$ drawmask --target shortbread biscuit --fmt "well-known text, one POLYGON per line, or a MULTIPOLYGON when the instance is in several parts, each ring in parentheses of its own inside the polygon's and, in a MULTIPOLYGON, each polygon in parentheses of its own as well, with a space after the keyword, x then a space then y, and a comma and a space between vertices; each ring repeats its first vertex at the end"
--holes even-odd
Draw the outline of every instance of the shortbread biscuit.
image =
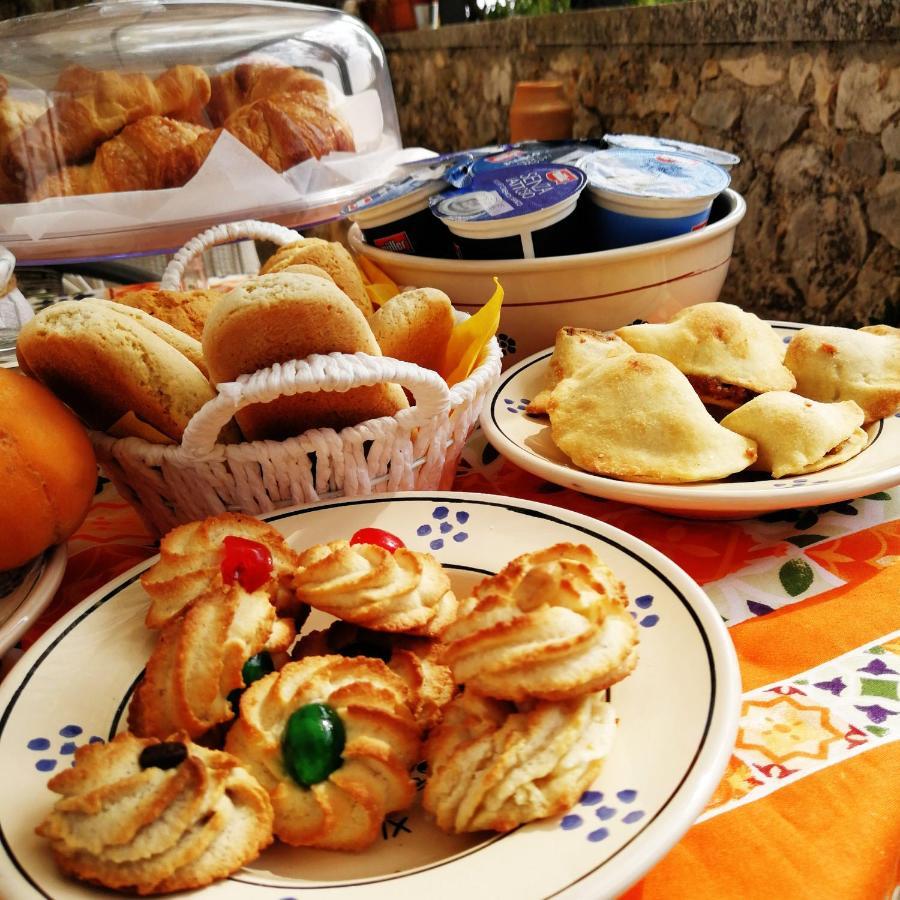
POLYGON ((132 731, 141 736, 163 737, 180 729, 193 738, 201 737, 219 724, 231 721, 235 714, 233 693, 245 689, 245 663, 263 653, 269 654, 266 664, 270 671, 287 660, 286 653, 296 636, 293 620, 278 617, 265 591, 247 592, 237 584, 220 593, 209 593, 195 601, 184 615, 174 618, 162 629, 131 703, 128 721, 132 731))
POLYGON ((446 708, 443 721, 424 744, 430 774, 423 795, 423 807, 434 815, 439 828, 452 834, 490 829, 505 832, 527 822, 559 814, 571 807, 596 779, 612 745, 617 722, 611 705, 596 693, 561 702, 539 702, 520 712, 512 704, 483 697, 467 689, 446 708))
POLYGON ((139 309, 166 323, 200 342, 204 324, 213 305, 222 295, 220 291, 198 289, 173 291, 158 289, 145 289, 124 293, 117 297, 117 302, 123 305, 139 309))
MULTIPOLYGON (((381 353, 365 317, 333 282, 310 275, 283 272, 250 278, 215 304, 204 329, 203 346, 211 377, 216 383, 232 381, 241 375, 314 354, 361 352, 380 357, 381 353)), ((280 440, 316 427, 340 429, 373 418, 391 416, 408 405, 402 388, 396 384, 379 384, 338 392, 309 392, 246 407, 235 416, 248 440, 270 439, 280 440)))
POLYGON ((256 682, 241 697, 240 716, 227 735, 226 749, 237 757, 270 793, 275 815, 274 834, 291 845, 341 850, 361 850, 378 839, 385 814, 409 806, 416 791, 408 771, 420 760, 419 730, 407 705, 405 685, 381 660, 335 656, 315 656, 287 664, 283 669, 256 682), (321 757, 292 760, 285 757, 290 747, 290 718, 298 713, 315 712, 331 726, 314 742, 321 757), (300 780, 297 763, 306 767, 315 763, 315 774, 300 780))
POLYGON ((221 566, 226 555, 225 537, 236 537, 262 544, 271 556, 271 575, 260 587, 271 599, 279 615, 292 617, 300 626, 306 617, 309 608, 298 602, 293 587, 293 577, 298 566, 297 555, 276 528, 250 515, 239 513, 225 513, 205 519, 178 526, 166 534, 160 542, 160 559, 141 575, 141 583, 151 598, 145 621, 148 628, 159 629, 184 612, 199 598, 211 592, 222 592, 226 587, 221 566))
POLYGON ((811 399, 826 402, 853 400, 862 408, 867 423, 893 415, 900 408, 900 333, 885 326, 874 326, 869 331, 827 326, 811 326, 798 331, 788 345, 785 362, 797 378, 796 392, 811 399))
POLYGON ((234 872, 253 859, 272 841, 273 810, 266 792, 231 755, 197 746, 178 733, 162 744, 154 739, 141 739, 125 731, 108 744, 89 743, 76 749, 73 767, 65 769, 50 780, 49 789, 62 795, 36 832, 49 840, 56 862, 65 873, 116 890, 136 891, 141 895, 171 892, 203 887, 234 872))
POLYGON ((867 446, 868 436, 861 427, 864 416, 862 409, 853 401, 822 403, 788 392, 766 392, 723 418, 721 426, 756 441, 758 457, 752 468, 770 472, 776 478, 815 472, 851 459, 867 446))
POLYGON ((472 596, 461 603, 458 620, 443 633, 443 661, 452 669, 454 680, 484 695, 519 702, 532 698, 562 700, 607 688, 629 674, 637 660, 637 628, 628 611, 624 587, 593 551, 584 545, 560 544, 521 556, 476 586, 472 596))
POLYGON ((383 355, 419 365, 435 371, 441 370, 454 323, 453 311, 450 299, 441 291, 429 288, 419 288, 402 292, 389 299, 370 317, 369 322, 383 355))
POLYGON ((346 541, 336 541, 307 549, 299 555, 300 568, 295 576, 294 585, 299 600, 336 617, 378 631, 401 632, 435 638, 456 617, 457 605, 448 577, 436 559, 430 554, 399 548, 393 553, 373 544, 352 545, 346 541))
POLYGON ((367 318, 373 311, 372 304, 358 270, 349 251, 339 242, 330 242, 317 238, 308 238, 279 248, 260 268, 261 275, 279 272, 300 264, 310 264, 325 270, 337 286, 344 292, 367 318))

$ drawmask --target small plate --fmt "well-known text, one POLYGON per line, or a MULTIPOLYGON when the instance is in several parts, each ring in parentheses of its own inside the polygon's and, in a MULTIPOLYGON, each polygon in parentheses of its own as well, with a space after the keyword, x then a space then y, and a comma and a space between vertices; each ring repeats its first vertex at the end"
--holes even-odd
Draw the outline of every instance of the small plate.
MULTIPOLYGON (((430 900, 573 897, 616 897, 660 859, 695 821, 717 785, 732 750, 740 703, 740 680, 733 646, 719 615, 703 591, 674 563, 636 538, 587 517, 535 503, 475 494, 413 493, 331 502, 269 517, 296 548, 347 537, 362 526, 378 526, 399 535, 413 550, 430 550, 446 568, 459 594, 519 554, 566 540, 591 545, 625 583, 640 632, 640 659, 634 672, 609 692, 620 722, 615 744, 598 780, 569 813, 521 827, 507 834, 444 835, 424 816, 417 799, 411 809, 387 816, 380 841, 363 853, 342 853, 274 846, 235 876, 185 896, 264 900, 349 897, 369 898, 426 897, 430 900)), ((152 559, 109 583, 59 621, 26 654, 0 687, 0 862, 0 897, 84 898, 106 893, 69 880, 58 873, 47 844, 33 833, 54 802, 45 781, 69 763, 77 744, 108 739, 125 726, 127 704, 155 638, 143 625, 147 601, 138 579, 152 559)), ((329 617, 314 613, 306 628, 321 628, 329 617)))
MULTIPOLYGON (((489 441, 503 455, 522 468, 549 481, 591 495, 677 514, 710 518, 745 518, 777 510, 820 505, 854 499, 900 484, 900 417, 894 416, 868 426, 869 444, 862 452, 849 461, 815 473, 774 479, 758 473, 740 473, 722 481, 672 485, 629 482, 593 474, 579 468, 552 442, 548 418, 526 415, 524 406, 545 386, 552 348, 534 354, 508 371, 482 410, 481 425, 489 441)), ((785 342, 806 325, 780 322, 769 322, 785 342)))
POLYGON ((67 556, 65 545, 58 545, 47 550, 28 565, 27 570, 21 573, 7 586, 0 585, 0 656, 7 652, 34 621, 39 614, 51 601, 61 581, 66 568, 67 556))

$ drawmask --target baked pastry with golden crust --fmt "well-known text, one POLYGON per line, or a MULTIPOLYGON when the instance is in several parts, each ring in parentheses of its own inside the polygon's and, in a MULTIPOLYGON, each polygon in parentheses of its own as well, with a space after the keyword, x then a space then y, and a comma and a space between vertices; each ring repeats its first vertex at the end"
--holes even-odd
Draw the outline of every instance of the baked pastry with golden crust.
MULTIPOLYGON (((292 582, 298 563, 298 557, 276 528, 250 515, 239 513, 224 513, 178 526, 167 533, 160 541, 160 559, 141 576, 141 583, 151 598, 145 621, 148 628, 161 628, 186 611, 196 600, 210 592, 222 592, 226 586, 222 569, 227 549, 225 539, 235 537, 262 545, 271 557, 270 575, 259 583, 259 588, 268 594, 279 615, 294 617, 300 625, 305 619, 309 609, 297 601, 292 582)), ((257 579, 263 578, 264 570, 257 579)))
POLYGON ((410 707, 418 725, 424 731, 428 731, 440 721, 444 709, 456 693, 456 687, 450 669, 441 662, 443 646, 439 643, 428 639, 373 631, 338 619, 326 629, 309 632, 298 641, 291 652, 292 659, 335 654, 347 657, 361 656, 383 660, 394 673, 400 676, 408 690, 410 707))
POLYGON ((203 326, 214 302, 222 296, 221 292, 201 289, 194 290, 174 291, 154 289, 142 289, 121 294, 116 298, 119 304, 139 309, 166 323, 191 337, 199 342, 202 337, 203 326))
POLYGON ((446 708, 443 721, 425 742, 425 755, 430 773, 423 797, 423 807, 435 816, 438 826, 446 832, 457 833, 485 830, 508 831, 524 823, 561 813, 572 806, 598 775, 611 746, 617 722, 612 707, 597 692, 561 702, 539 702, 520 712, 512 704, 484 697, 467 689, 446 708))
POLYGON ((420 760, 419 730, 408 707, 404 683, 378 659, 313 656, 291 664, 253 684, 241 697, 240 716, 228 734, 225 748, 239 758, 270 794, 275 814, 274 834, 288 844, 342 850, 360 850, 377 840, 384 815, 409 805, 416 791, 408 770, 420 760))
POLYGON ((672 362, 688 379, 704 403, 723 409, 734 409, 757 394, 772 390, 791 391, 795 385, 794 377, 784 364, 784 345, 771 326, 756 316, 728 303, 708 302, 681 309, 667 324, 639 324, 619 328, 614 332, 639 352, 655 354, 672 362))
POLYGON ((862 409, 853 401, 822 403, 808 399, 794 393, 773 391, 760 395, 727 416, 721 422, 721 426, 754 440, 757 445, 758 458, 753 468, 770 472, 775 478, 814 472, 846 461, 857 455, 868 444, 868 435, 861 427, 864 416, 862 409))
POLYGON ((247 592, 237 584, 219 593, 211 592, 194 601, 186 613, 171 620, 161 631, 129 708, 129 727, 136 735, 162 737, 181 729, 193 738, 200 738, 216 726, 234 719, 233 692, 242 690, 251 676, 245 665, 265 652, 269 658, 255 670, 271 671, 287 660, 287 652, 296 637, 294 621, 278 617, 265 591, 247 592))
POLYGON ((50 841, 55 860, 64 872, 115 890, 137 891, 141 895, 173 892, 201 887, 232 873, 254 859, 272 840, 273 813, 267 793, 231 755, 194 745, 183 735, 175 735, 167 742, 139 738, 124 731, 108 744, 88 744, 76 749, 75 765, 52 777, 48 786, 61 797, 36 832, 50 841))
POLYGON ((668 360, 644 352, 608 358, 563 380, 552 392, 548 407, 553 441, 581 469, 627 481, 650 483, 677 483, 716 480, 747 468, 756 458, 755 442, 718 426, 682 373, 668 360))
POLYGON ((811 399, 826 402, 853 400, 863 409, 866 423, 890 416, 900 409, 900 332, 885 326, 873 326, 869 331, 827 326, 810 326, 796 333, 787 348, 785 363, 796 376, 798 393, 811 399))
POLYGON ((351 544, 347 541, 336 541, 307 549, 299 555, 300 568, 295 577, 294 584, 298 599, 335 617, 379 631, 401 632, 435 638, 456 616, 457 602, 448 577, 436 559, 430 554, 399 548, 393 553, 373 544, 351 544))
POLYGON ((565 543, 519 556, 495 575, 482 581, 460 606, 459 619, 445 631, 443 660, 451 667, 455 681, 486 696, 516 701, 534 698, 561 700, 604 689, 627 676, 637 661, 637 628, 626 608, 627 599, 623 585, 589 547, 565 543))

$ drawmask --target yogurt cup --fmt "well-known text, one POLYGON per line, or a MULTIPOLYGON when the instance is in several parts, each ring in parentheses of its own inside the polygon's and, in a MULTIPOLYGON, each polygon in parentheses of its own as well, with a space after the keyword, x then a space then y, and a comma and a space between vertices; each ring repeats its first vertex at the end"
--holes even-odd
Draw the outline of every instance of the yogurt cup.
POLYGON ((715 164, 728 171, 740 162, 740 156, 718 149, 663 137, 629 134, 606 134, 604 139, 610 147, 615 147, 627 149, 644 149, 665 152, 677 152, 699 157, 715 164))
POLYGON ((659 240, 703 228, 707 221, 713 200, 729 185, 730 177, 721 167, 694 156, 645 150, 613 148, 599 151, 582 159, 579 164, 588 177, 590 203, 587 209, 592 224, 591 233, 597 249, 610 249, 659 240))
POLYGON ((451 245, 446 227, 432 215, 429 209, 429 198, 447 189, 447 182, 438 177, 420 177, 420 171, 389 182, 371 193, 357 199, 343 208, 340 213, 358 224, 367 242, 380 249, 416 255, 444 258, 451 256, 451 245))
POLYGON ((503 167, 473 177, 465 187, 430 198, 432 213, 450 229, 457 254, 462 259, 523 259, 574 254, 584 251, 577 209, 579 196, 588 182, 583 171, 572 166, 547 163, 503 167))

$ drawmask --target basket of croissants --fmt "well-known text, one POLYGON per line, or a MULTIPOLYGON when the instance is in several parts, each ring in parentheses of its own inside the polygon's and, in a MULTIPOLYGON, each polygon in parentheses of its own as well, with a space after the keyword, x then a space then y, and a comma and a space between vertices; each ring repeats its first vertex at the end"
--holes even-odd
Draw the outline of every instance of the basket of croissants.
POLYGON ((97 299, 67 300, 42 310, 21 330, 16 350, 21 370, 45 384, 85 421, 102 469, 155 533, 162 534, 178 524, 229 510, 257 513, 322 499, 390 491, 447 487, 488 391, 500 371, 501 352, 492 328, 472 327, 477 318, 455 312, 446 294, 426 288, 397 292, 376 309, 355 261, 341 244, 310 238, 271 223, 248 221, 212 227, 188 243, 171 261, 157 290, 126 292, 119 302, 97 299), (243 238, 266 239, 279 247, 256 274, 228 292, 179 290, 185 267, 207 247, 243 238))

